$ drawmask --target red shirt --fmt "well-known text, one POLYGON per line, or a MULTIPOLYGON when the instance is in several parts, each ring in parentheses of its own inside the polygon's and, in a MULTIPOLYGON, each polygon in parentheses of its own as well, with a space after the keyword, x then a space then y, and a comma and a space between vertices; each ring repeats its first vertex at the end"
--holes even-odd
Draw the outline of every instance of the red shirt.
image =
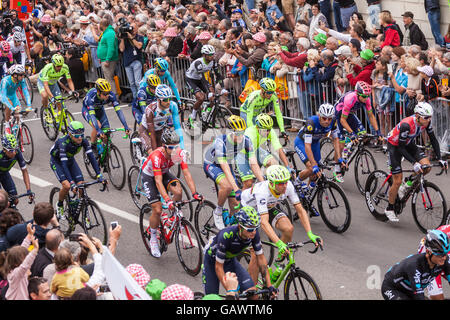
POLYGON ((164 151, 164 147, 159 147, 152 152, 145 161, 143 165, 143 172, 148 175, 153 176, 159 175, 163 175, 168 172, 171 167, 176 163, 180 163, 182 170, 189 168, 185 161, 185 155, 183 149, 179 148, 173 151, 170 158, 166 158, 164 151))
POLYGON ((388 45, 392 47, 395 47, 400 46, 400 37, 398 31, 395 29, 393 24, 389 24, 391 25, 386 26, 384 33, 385 39, 383 43, 382 43, 380 47, 383 48, 383 47, 388 45))

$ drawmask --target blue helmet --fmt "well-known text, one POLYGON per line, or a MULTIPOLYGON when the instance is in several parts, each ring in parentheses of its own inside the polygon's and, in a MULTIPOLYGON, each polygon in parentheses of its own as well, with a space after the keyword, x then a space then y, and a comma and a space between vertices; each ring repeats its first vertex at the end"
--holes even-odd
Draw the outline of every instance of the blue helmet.
POLYGON ((164 99, 171 98, 173 94, 172 91, 172 90, 169 86, 164 84, 161 84, 157 86, 155 92, 155 96, 159 99, 164 99))
POLYGON ((32 16, 37 18, 38 17, 40 12, 39 11, 38 9, 33 9, 31 13, 32 16))
POLYGON ((160 58, 156 58, 154 62, 154 64, 155 68, 160 69, 158 70, 164 71, 168 70, 169 66, 169 64, 166 59, 160 58))
POLYGON ((433 253, 433 254, 440 255, 448 254, 450 250, 450 243, 449 238, 445 232, 438 230, 429 230, 425 238, 425 248, 433 253))
POLYGON ((261 221, 259 213, 252 207, 250 206, 243 206, 239 211, 235 213, 235 217, 239 224, 245 227, 256 228, 260 226, 261 221))

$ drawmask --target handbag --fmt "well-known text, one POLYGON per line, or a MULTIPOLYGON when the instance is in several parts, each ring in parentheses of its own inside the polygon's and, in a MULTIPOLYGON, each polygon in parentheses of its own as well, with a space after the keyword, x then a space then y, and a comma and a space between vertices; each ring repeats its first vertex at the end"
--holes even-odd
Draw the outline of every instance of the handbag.
POLYGON ((251 71, 249 69, 249 77, 246 83, 242 92, 239 96, 239 100, 240 100, 242 104, 252 92, 260 89, 260 86, 258 82, 253 79, 253 76, 251 71))

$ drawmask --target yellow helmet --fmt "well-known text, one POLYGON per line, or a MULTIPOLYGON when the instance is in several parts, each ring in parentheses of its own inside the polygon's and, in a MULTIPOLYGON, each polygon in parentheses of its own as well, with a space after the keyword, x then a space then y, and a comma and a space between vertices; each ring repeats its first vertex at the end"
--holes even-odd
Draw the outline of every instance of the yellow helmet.
POLYGON ((228 125, 229 128, 234 131, 244 131, 246 128, 246 123, 244 119, 239 116, 235 115, 231 115, 233 116, 228 117, 227 121, 228 125))
POLYGON ((150 74, 147 78, 147 84, 151 86, 156 87, 160 84, 161 84, 161 80, 160 79, 157 75, 153 74, 150 74))
POLYGON ((273 120, 271 116, 265 113, 260 113, 256 118, 255 123, 259 129, 265 129, 269 130, 272 129, 273 125, 273 120))
POLYGON ((95 89, 96 87, 97 91, 104 92, 110 92, 111 90, 111 85, 107 80, 102 78, 98 78, 96 82, 95 83, 95 89))

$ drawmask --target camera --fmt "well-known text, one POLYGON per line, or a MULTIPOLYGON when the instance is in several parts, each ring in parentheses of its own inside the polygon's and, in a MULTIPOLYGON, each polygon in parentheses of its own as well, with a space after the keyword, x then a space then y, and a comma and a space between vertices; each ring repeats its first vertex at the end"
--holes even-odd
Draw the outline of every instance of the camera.
POLYGON ((118 37, 121 38, 125 38, 127 37, 127 33, 132 33, 133 31, 133 29, 126 19, 127 18, 120 18, 118 22, 119 29, 118 30, 118 37))
POLYGON ((6 11, 8 12, 4 12, 0 17, 0 26, 4 29, 12 27, 13 25, 12 19, 13 15, 10 11, 6 11))

